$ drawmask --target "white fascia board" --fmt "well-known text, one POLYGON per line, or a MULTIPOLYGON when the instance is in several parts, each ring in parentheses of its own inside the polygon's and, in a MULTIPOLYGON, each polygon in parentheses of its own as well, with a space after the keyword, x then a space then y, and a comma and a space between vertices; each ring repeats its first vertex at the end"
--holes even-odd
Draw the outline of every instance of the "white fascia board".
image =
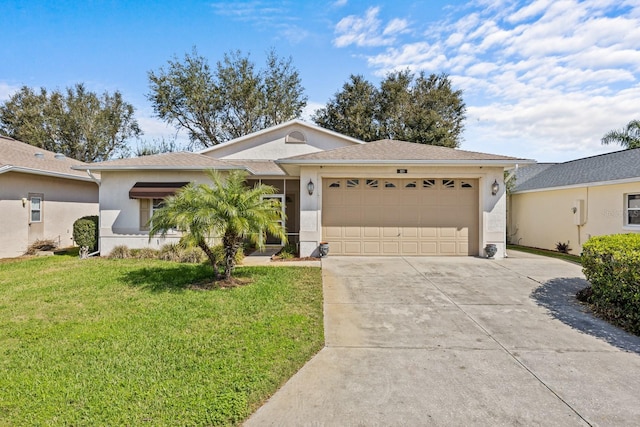
POLYGON ((206 166, 168 166, 154 165, 150 166, 133 165, 129 166, 96 166, 74 167, 71 169, 78 170, 105 171, 120 171, 124 170, 128 171, 133 170, 139 171, 148 170, 160 170, 173 171, 177 170, 184 171, 201 171, 213 169, 214 170, 242 170, 251 171, 245 166, 226 166, 222 167, 206 166))
POLYGON ((281 160, 275 160, 276 164, 289 165, 324 165, 329 166, 333 165, 346 166, 388 165, 415 165, 438 166, 480 166, 505 167, 513 167, 517 164, 535 164, 536 162, 532 160, 519 160, 509 161, 495 159, 497 160, 314 160, 290 160, 285 159, 281 160))
POLYGON ((211 147, 206 148, 196 152, 198 154, 204 154, 212 152, 222 148, 230 146, 240 142, 258 137, 264 134, 272 132, 293 125, 297 125, 322 132, 339 138, 359 144, 364 144, 364 141, 344 135, 334 131, 326 129, 311 123, 309 123, 299 119, 294 119, 289 121, 251 133, 211 147))
MULTIPOLYGON (((59 172, 48 171, 14 166, 8 165, 0 168, 0 174, 11 172, 26 173, 36 175, 46 176, 69 179, 83 181, 87 181, 94 182, 89 176, 85 177, 71 174, 67 174, 59 172)), ((75 170, 85 170, 85 167, 79 169, 75 169, 75 167, 71 168, 75 170)))
POLYGON ((563 190, 580 188, 593 187, 612 185, 632 183, 640 183, 640 177, 634 177, 636 178, 617 179, 619 180, 602 181, 583 183, 570 185, 551 187, 547 187, 527 190, 515 191, 510 194, 522 194, 539 192, 559 190, 563 190))

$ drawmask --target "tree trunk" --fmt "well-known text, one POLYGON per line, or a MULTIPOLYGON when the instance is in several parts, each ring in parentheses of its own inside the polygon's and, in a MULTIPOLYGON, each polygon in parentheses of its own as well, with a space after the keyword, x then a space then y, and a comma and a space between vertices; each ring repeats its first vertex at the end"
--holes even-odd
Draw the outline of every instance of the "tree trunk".
POLYGON ((235 259, 236 255, 242 244, 242 240, 239 236, 235 235, 226 235, 223 239, 223 243, 225 254, 225 258, 224 279, 227 280, 231 278, 231 275, 235 267, 235 259))
POLYGON ((212 267, 213 271, 214 281, 218 279, 219 279, 219 275, 217 263, 216 259, 214 254, 210 248, 204 240, 200 240, 202 241, 198 242, 198 247, 200 247, 206 255, 209 260, 210 264, 212 267))

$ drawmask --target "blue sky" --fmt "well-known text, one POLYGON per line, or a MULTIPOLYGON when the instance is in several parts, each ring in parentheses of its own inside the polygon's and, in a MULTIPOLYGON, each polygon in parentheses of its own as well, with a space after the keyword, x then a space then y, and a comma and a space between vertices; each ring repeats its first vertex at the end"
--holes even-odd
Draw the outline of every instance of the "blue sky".
POLYGON ((5 100, 22 85, 63 89, 81 81, 96 92, 119 90, 136 108, 136 116, 149 140, 175 134, 175 130, 156 120, 145 95, 149 92, 147 73, 162 66, 175 56, 181 57, 194 47, 213 64, 226 52, 237 49, 249 54, 260 67, 268 50, 274 47, 279 56, 292 57, 309 100, 306 116, 326 103, 352 74, 361 74, 375 83, 389 71, 405 69, 449 74, 455 87, 461 89, 468 109, 462 149, 523 157, 544 161, 563 161, 620 149, 600 146, 600 139, 606 131, 623 127, 631 119, 640 119, 640 0, 579 0, 365 1, 344 0, 324 1, 211 0, 207 1, 0 1, 0 101, 5 100))

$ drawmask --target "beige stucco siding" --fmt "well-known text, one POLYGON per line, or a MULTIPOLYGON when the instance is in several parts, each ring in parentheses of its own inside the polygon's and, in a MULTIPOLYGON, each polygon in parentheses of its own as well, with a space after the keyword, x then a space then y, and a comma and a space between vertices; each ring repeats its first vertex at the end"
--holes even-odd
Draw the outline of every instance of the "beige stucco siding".
POLYGON ((591 236, 633 232, 640 232, 640 227, 625 227, 625 193, 640 193, 640 183, 626 183, 533 192, 515 194, 511 196, 508 233, 511 242, 527 246, 555 250, 558 242, 569 242, 573 254, 580 254, 583 243, 591 236), (578 211, 582 200, 583 212, 578 211), (577 209, 576 213, 572 212, 574 205, 577 209))
POLYGON ((52 239, 57 241, 63 247, 72 246, 73 222, 83 216, 98 214, 98 187, 96 183, 23 173, 10 172, 0 175, 0 232, 1 236, 0 253, 0 258, 13 257, 23 254, 31 242, 37 238, 52 239), (42 194, 43 198, 42 207, 42 223, 38 225, 42 231, 36 234, 30 231, 30 212, 28 200, 23 206, 22 198, 28 198, 30 194, 42 194))

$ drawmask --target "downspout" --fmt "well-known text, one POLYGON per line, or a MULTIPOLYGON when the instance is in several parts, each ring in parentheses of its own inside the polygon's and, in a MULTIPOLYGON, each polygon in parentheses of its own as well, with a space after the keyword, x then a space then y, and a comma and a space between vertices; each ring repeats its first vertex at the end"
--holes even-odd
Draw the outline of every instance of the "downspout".
MULTIPOLYGON (((99 179, 96 178, 88 168, 86 171, 91 180, 93 181, 100 187, 101 184, 99 179)), ((87 257, 91 257, 96 255, 100 253, 100 239, 98 239, 98 250, 94 252, 87 255, 87 257)))

